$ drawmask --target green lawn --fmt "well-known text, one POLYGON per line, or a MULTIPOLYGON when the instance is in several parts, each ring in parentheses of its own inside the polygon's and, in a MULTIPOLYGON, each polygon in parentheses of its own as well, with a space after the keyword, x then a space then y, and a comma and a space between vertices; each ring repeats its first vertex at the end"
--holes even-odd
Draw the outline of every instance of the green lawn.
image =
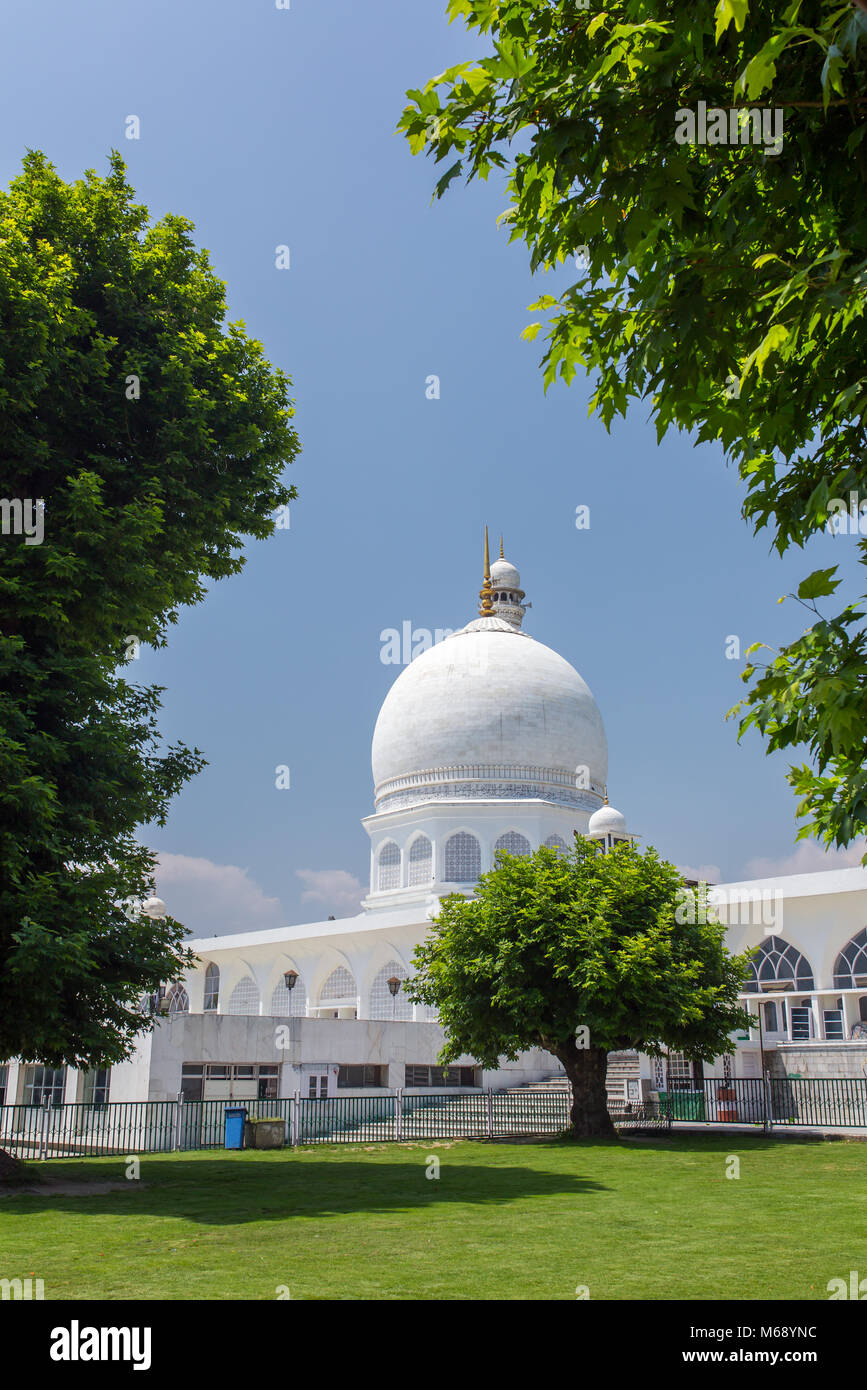
MULTIPOLYGON (((23 1195, 0 1198, 0 1277, 42 1277, 46 1299, 274 1299, 283 1285, 293 1299, 575 1299, 576 1285, 588 1286, 591 1299, 827 1299, 827 1281, 858 1268, 867 1277, 867 1145, 856 1142, 785 1142, 731 1135, 681 1136, 591 1142, 455 1143, 318 1147, 289 1152, 201 1152, 141 1157, 141 1181, 99 1196, 23 1195), (442 1160, 439 1181, 424 1176, 429 1153, 442 1160), (726 1158, 740 1157, 740 1179, 726 1179, 726 1158)), ((43 1176, 59 1180, 115 1181, 124 1179, 124 1160, 109 1158, 34 1164, 43 1176)))

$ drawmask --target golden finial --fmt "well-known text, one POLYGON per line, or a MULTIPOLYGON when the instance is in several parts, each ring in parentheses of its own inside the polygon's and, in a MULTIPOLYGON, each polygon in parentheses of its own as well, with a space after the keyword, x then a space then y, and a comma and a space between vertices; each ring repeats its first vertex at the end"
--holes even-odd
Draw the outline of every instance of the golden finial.
POLYGON ((609 803, 608 798, 607 783, 604 788, 604 804, 607 806, 609 803))
POLYGON ((503 537, 501 534, 500 543, 500 555, 499 557, 501 560, 504 559, 503 541, 503 537))
POLYGON ((484 564, 484 573, 483 586, 479 593, 482 603, 479 609, 479 616, 484 617, 490 617, 495 615, 491 599, 492 588, 491 587, 489 553, 488 529, 485 525, 484 564))

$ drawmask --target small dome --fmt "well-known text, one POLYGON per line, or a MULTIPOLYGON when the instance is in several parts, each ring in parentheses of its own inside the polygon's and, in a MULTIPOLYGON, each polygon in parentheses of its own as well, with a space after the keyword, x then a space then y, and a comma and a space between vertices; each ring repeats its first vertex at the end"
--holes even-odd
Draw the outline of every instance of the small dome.
POLYGON ((142 913, 146 916, 157 921, 163 918, 167 915, 167 907, 163 900, 156 896, 146 899, 142 904, 142 913))
POLYGON ((591 815, 588 825, 588 835, 593 836, 606 834, 623 835, 627 834, 627 826, 626 819, 623 814, 614 808, 606 804, 601 807, 591 815))
POLYGON ((520 574, 514 565, 501 557, 491 565, 490 572, 491 584, 493 589, 520 590, 520 574))

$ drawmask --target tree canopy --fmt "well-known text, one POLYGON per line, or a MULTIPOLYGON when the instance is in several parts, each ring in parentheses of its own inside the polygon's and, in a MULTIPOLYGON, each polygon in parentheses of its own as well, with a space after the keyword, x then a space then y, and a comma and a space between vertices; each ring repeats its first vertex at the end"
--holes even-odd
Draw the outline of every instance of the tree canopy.
POLYGON ((437 1008, 446 1036, 443 1063, 467 1053, 489 1069, 533 1046, 559 1057, 574 1087, 573 1128, 578 1133, 610 1132, 605 1097, 605 1070, 609 1051, 639 1050, 652 1055, 665 1048, 709 1061, 735 1049, 729 1034, 749 1022, 736 997, 743 986, 746 957, 730 957, 723 946, 725 929, 708 910, 682 911, 687 891, 678 870, 655 853, 624 844, 603 855, 594 844, 576 835, 575 847, 566 855, 544 846, 526 858, 499 852, 495 869, 481 876, 474 898, 453 893, 442 900, 429 936, 414 952, 415 975, 407 989, 413 999, 437 1008))
MULTIPOLYGON (((574 264, 579 272, 571 285, 530 305, 548 314, 543 364, 546 385, 585 370, 593 379, 590 407, 608 427, 636 399, 648 401, 660 441, 671 428, 691 431, 696 441, 718 441, 746 484, 744 512, 756 529, 769 528, 777 550, 804 545, 835 514, 835 498, 867 503, 865 455, 867 235, 867 81, 862 60, 867 23, 864 5, 801 0, 781 6, 766 0, 620 0, 592 8, 573 0, 450 0, 448 12, 486 40, 488 52, 442 73, 414 91, 400 123, 414 151, 451 161, 435 188, 440 197, 456 177, 487 179, 492 170, 505 170, 508 206, 501 219, 511 238, 525 242, 534 270, 574 264), (780 140, 765 140, 762 111, 780 132, 780 140)), ((842 845, 867 828, 865 636, 860 598, 825 618, 816 608, 810 630, 759 664, 758 643, 749 648, 740 729, 756 726, 772 749, 808 750, 810 761, 790 768, 804 834, 842 845)), ((835 568, 810 573, 798 590, 805 602, 831 596, 839 585, 835 568)), ((523 330, 531 341, 542 330, 540 319, 523 330)))
POLYGON ((108 174, 65 183, 42 154, 32 152, 0 201, 0 476, 9 514, 0 543, 0 1055, 87 1065, 120 1059, 144 1025, 139 997, 179 974, 185 961, 180 923, 150 920, 123 906, 152 893, 154 856, 138 838, 147 822, 164 823, 170 799, 204 762, 198 750, 162 746, 157 723, 161 689, 133 684, 128 671, 142 644, 163 645, 181 607, 202 600, 206 584, 242 569, 244 538, 271 535, 276 510, 296 495, 280 476, 298 452, 287 376, 271 366, 241 323, 226 323, 225 290, 185 218, 169 215, 152 224, 127 181, 122 160, 113 154, 108 174), (42 505, 41 542, 14 532, 12 504, 42 505))

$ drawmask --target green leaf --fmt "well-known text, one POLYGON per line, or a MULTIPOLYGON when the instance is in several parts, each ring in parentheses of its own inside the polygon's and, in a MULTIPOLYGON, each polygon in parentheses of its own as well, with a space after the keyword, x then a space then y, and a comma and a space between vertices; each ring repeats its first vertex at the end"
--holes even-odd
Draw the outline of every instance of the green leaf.
POLYGON ((809 600, 830 595, 834 592, 839 585, 840 581, 831 579, 839 567, 835 566, 827 569, 814 571, 799 585, 797 592, 799 598, 809 600))
POLYGON ((742 31, 749 9, 749 0, 719 0, 715 12, 716 22, 715 37, 716 43, 733 21, 738 32, 742 31))

